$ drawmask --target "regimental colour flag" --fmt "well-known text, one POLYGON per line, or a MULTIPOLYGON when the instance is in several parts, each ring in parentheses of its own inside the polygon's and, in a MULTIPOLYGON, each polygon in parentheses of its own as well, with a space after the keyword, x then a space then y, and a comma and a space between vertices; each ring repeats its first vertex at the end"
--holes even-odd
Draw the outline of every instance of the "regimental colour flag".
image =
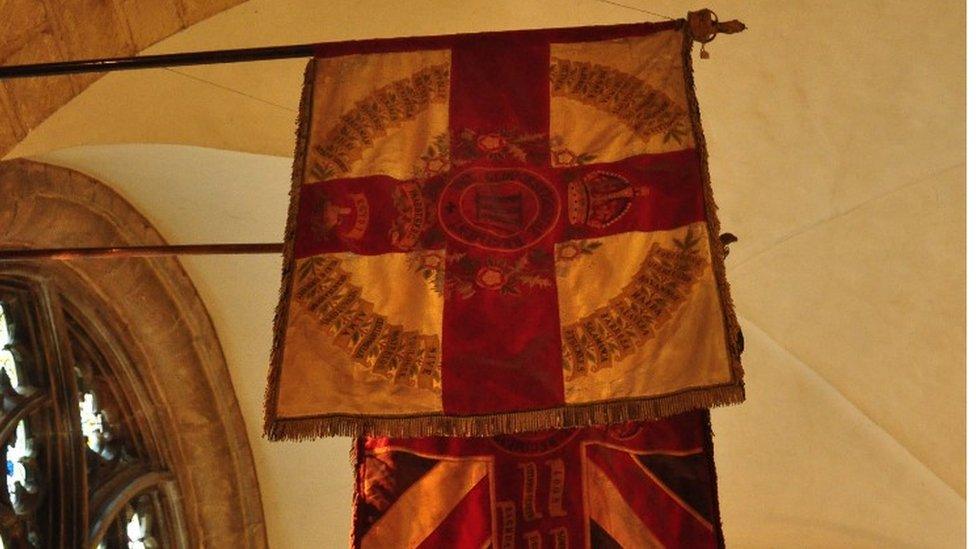
POLYGON ((724 255, 709 180, 690 63, 691 36, 684 20, 658 23, 322 44, 307 70, 301 110, 283 276, 266 405, 266 433, 273 439, 368 434, 398 436, 488 435, 659 418, 684 411, 742 401, 741 342, 723 270, 724 255))
POLYGON ((357 548, 543 548, 644 549, 667 548, 693 549, 722 547, 723 541, 718 515, 715 476, 707 411, 694 411, 651 422, 631 422, 609 426, 558 430, 475 438, 360 438, 355 447, 356 491, 352 547, 357 548))

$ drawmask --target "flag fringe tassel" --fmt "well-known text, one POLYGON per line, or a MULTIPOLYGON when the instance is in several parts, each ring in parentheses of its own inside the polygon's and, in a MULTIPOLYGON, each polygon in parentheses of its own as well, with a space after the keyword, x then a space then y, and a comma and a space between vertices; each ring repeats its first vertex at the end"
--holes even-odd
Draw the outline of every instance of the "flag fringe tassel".
POLYGON ((685 86, 695 140, 699 154, 701 175, 706 214, 706 223, 710 239, 712 258, 711 264, 717 285, 726 328, 726 343, 729 355, 732 378, 742 384, 744 374, 741 362, 741 355, 744 345, 741 328, 737 320, 725 269, 725 246, 721 241, 721 228, 717 213, 718 207, 715 201, 707 162, 708 156, 701 120, 700 108, 697 98, 693 75, 692 56, 693 36, 686 20, 684 24, 685 34, 683 49, 685 86))
POLYGON ((294 267, 294 247, 298 213, 298 196, 304 175, 311 117, 316 63, 316 59, 312 58, 307 63, 304 75, 304 80, 296 124, 296 140, 288 214, 284 238, 284 247, 282 255, 282 282, 273 325, 273 339, 268 376, 265 390, 264 421, 265 436, 271 439, 276 414, 285 335, 290 302, 294 267))
POLYGON ((425 415, 392 417, 353 415, 335 415, 300 418, 278 418, 266 424, 266 436, 271 440, 301 441, 327 436, 371 436, 416 437, 439 436, 468 437, 612 424, 630 421, 650 421, 692 410, 735 404, 744 401, 744 388, 737 384, 688 391, 660 397, 606 402, 541 410, 470 416, 425 415))

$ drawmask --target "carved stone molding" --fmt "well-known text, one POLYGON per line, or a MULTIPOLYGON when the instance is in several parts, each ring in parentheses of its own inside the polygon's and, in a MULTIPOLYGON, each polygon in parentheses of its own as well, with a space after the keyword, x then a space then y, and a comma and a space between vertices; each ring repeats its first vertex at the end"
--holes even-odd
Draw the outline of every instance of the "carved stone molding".
MULTIPOLYGON (((75 306, 92 312, 124 349, 148 390, 148 406, 157 418, 181 497, 181 501, 191 547, 266 547, 267 543, 257 478, 244 424, 219 341, 207 311, 191 281, 179 262, 172 258, 130 259, 28 262, 0 264, 0 274, 40 277, 69 298, 75 306)), ((165 244, 161 236, 126 200, 100 182, 77 172, 36 162, 18 160, 0 163, 0 247, 106 246, 132 244, 165 244)))

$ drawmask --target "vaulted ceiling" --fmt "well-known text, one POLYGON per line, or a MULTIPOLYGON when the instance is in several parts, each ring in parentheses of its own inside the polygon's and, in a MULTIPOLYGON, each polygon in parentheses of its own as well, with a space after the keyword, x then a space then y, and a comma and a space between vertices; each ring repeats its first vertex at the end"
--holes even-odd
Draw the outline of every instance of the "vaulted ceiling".
MULTIPOLYGON (((710 44, 711 61, 694 60, 722 226, 740 237, 729 259, 730 280, 747 342, 745 361, 748 402, 713 412, 723 519, 730 547, 825 546, 862 547, 893 546, 938 547, 961 545, 965 532, 965 98, 965 6, 956 0, 930 3, 815 1, 745 3, 717 0, 709 4, 720 16, 742 18, 750 30, 710 44)), ((116 73, 103 77, 76 96, 91 77, 3 83, 0 109, 40 101, 53 114, 28 117, 36 127, 24 137, 23 126, 0 143, 15 141, 7 157, 25 156, 81 170, 118 188, 171 242, 277 241, 283 230, 298 95, 304 59, 116 73), (57 82, 66 87, 55 100, 30 95, 57 82), (10 99, 13 84, 29 91, 10 99)), ((346 439, 271 444, 260 437, 261 403, 281 261, 277 257, 194 257, 183 261, 209 308, 222 343, 250 435, 272 547, 335 547, 346 543, 351 485, 346 439)), ((685 1, 515 0, 335 0, 250 0, 191 26, 142 51, 155 53, 390 36, 615 23, 659 19, 641 9, 677 16, 702 6, 685 1)), ((0 16, 0 36, 7 42, 6 20, 0 16)), ((4 62, 27 62, 32 53, 4 62)), ((35 28, 28 21, 9 28, 35 28)))
MULTIPOLYGON (((235 4, 242 0, 1 0, 0 5, 0 66, 132 55, 159 41, 235 4)), ((99 75, 80 74, 39 80, 20 80, 0 81, 0 155, 5 153, 51 114, 89 86, 99 75)))

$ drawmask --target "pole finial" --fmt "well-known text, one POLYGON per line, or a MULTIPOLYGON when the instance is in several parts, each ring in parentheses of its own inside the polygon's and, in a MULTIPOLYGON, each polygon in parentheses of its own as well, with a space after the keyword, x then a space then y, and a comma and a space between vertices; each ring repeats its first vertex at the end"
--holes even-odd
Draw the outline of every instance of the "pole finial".
POLYGON ((691 34, 694 40, 699 42, 705 44, 713 40, 717 34, 732 34, 741 32, 746 29, 746 25, 739 20, 735 20, 720 22, 717 15, 708 8, 688 13, 688 21, 691 34))

